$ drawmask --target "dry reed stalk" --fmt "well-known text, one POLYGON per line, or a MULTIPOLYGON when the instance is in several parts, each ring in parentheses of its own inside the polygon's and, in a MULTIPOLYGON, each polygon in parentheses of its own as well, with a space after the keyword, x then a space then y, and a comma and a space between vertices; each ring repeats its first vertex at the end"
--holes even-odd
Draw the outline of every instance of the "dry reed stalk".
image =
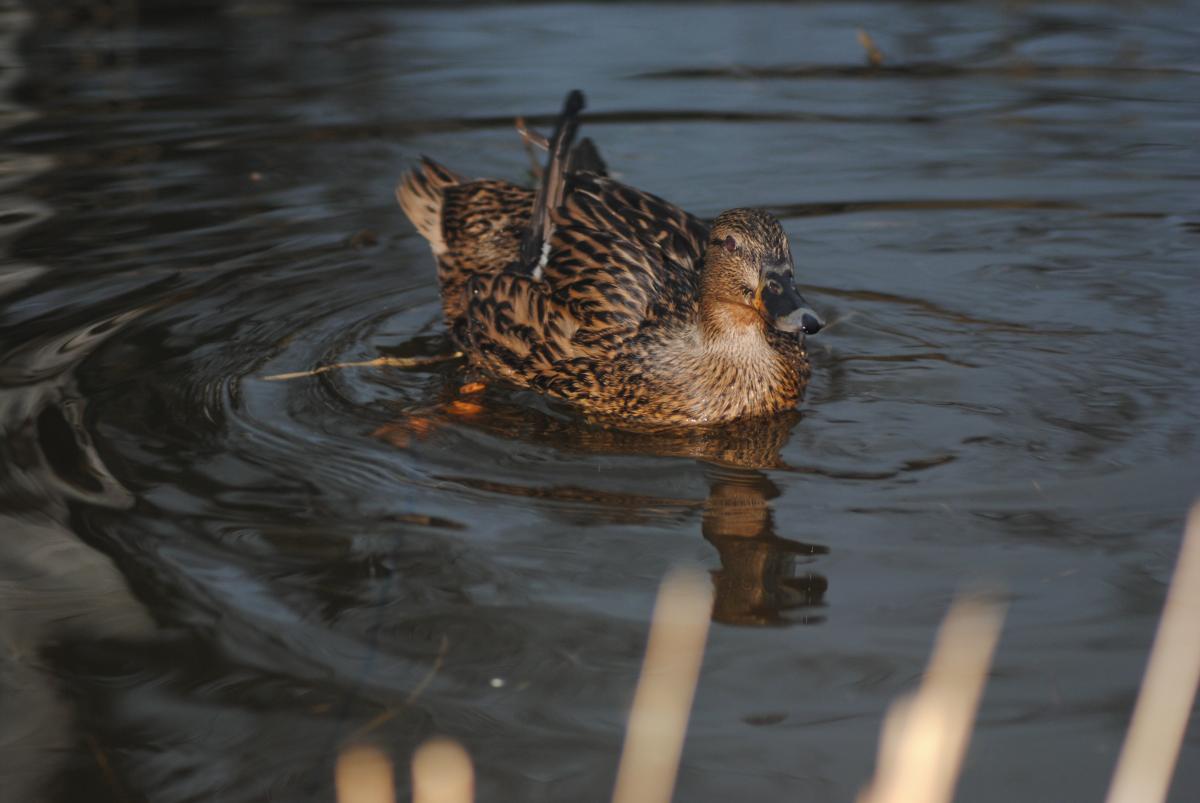
POLYGON ((543 169, 541 162, 535 149, 539 149, 548 152, 549 144, 545 136, 528 128, 523 117, 519 116, 515 118, 515 125, 529 159, 531 172, 535 179, 541 180, 543 169))
POLYGON ((669 803, 673 792, 689 716, 699 675, 712 609, 713 594, 711 582, 698 571, 675 570, 663 580, 654 610, 646 654, 631 709, 613 797, 614 803, 669 803))
POLYGON ((261 378, 265 381, 281 381, 314 376, 330 371, 348 368, 367 367, 389 367, 410 368, 427 366, 459 359, 463 357, 461 350, 448 354, 420 357, 382 357, 364 361, 344 362, 321 366, 310 370, 270 375, 261 378))
POLYGON ((997 603, 969 598, 955 602, 941 626, 924 680, 916 693, 893 704, 883 726, 876 774, 872 782, 859 796, 858 803, 946 803, 951 800, 968 744, 982 691, 1003 621, 1003 607, 997 603))
POLYGON ((1200 503, 1190 511, 1179 555, 1132 719, 1107 798, 1107 803, 1156 803, 1166 798, 1200 679, 1200 639, 1196 625, 1200 618, 1200 503))
POLYGON ((422 745, 414 755, 412 765, 413 803, 471 803, 474 799, 474 773, 471 761, 467 753, 458 743, 448 739, 440 738, 429 741, 422 745))
POLYGON ((357 745, 343 750, 338 758, 335 770, 335 784, 338 803, 395 803, 393 770, 392 763, 384 753, 377 748, 365 745, 357 745))
MULTIPOLYGON (((948 803, 952 799, 1004 617, 1003 606, 975 597, 956 602, 941 625, 926 674, 917 692, 893 704, 883 725, 876 776, 858 797, 858 803, 948 803)), ((694 571, 674 571, 663 581, 655 607, 648 646, 631 711, 613 799, 613 803, 670 803, 711 618, 712 588, 704 575, 694 571)), ((1158 803, 1165 800, 1200 680, 1200 639, 1196 639, 1194 623, 1200 619, 1200 506, 1191 509, 1179 555, 1133 717, 1106 803, 1158 803)), ((413 755, 413 803, 473 803, 474 771, 469 757, 461 746, 447 739, 428 741, 413 755)), ((339 755, 336 773, 338 803, 395 803, 391 761, 375 747, 355 746, 339 755)))

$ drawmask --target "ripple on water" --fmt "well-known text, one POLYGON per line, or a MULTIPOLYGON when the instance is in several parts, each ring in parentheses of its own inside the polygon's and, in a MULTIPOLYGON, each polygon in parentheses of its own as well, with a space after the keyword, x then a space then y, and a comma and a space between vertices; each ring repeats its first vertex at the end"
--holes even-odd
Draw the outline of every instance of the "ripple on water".
MULTIPOLYGON (((63 796, 88 797, 99 787, 150 799, 329 799, 332 754, 351 735, 388 745, 399 766, 433 732, 463 739, 479 766, 480 799, 592 799, 609 787, 656 584, 667 566, 692 561, 712 572, 715 618, 678 793, 691 801, 809 795, 850 800, 870 771, 881 711, 920 674, 937 621, 964 582, 1001 579, 1011 610, 962 791, 974 800, 1098 798, 1122 727, 1197 467, 1194 225, 1195 85, 1187 9, 880 5, 870 10, 884 65, 866 68, 853 41, 861 10, 836 4, 697 6, 682 27, 670 6, 483 6, 454 12, 357 4, 175 19, 143 1, 140 19, 48 17, 28 31, 22 97, 38 111, 4 132, 37 182, 0 177, 0 190, 20 189, 0 230, 11 259, 1 271, 0 494, 28 538, 75 539, 96 587, 76 597, 47 586, 20 642, 50 667, 42 711, 62 711, 63 796), (462 364, 343 368, 280 382, 265 377, 385 356, 433 356, 447 351, 428 248, 402 222, 391 192, 398 171, 424 151, 467 173, 521 178, 526 168, 510 115, 544 126, 562 88, 546 88, 547 64, 590 92, 589 132, 620 177, 707 215, 740 203, 775 209, 791 237, 805 294, 832 323, 812 344, 814 380, 795 414, 708 430, 631 434, 592 426, 565 407, 497 385, 465 393, 462 364)), ((0 560, 52 562, 10 538, 0 560)), ((1197 786, 1185 744, 1183 795, 1197 786)))

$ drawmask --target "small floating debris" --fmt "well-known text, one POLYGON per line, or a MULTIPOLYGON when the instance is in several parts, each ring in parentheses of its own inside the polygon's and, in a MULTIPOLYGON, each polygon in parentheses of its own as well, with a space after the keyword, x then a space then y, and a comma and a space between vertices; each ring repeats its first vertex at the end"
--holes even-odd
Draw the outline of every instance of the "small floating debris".
POLYGON ((873 67, 878 67, 882 65, 884 60, 884 55, 868 32, 860 27, 857 31, 857 40, 866 53, 868 64, 873 67))
POLYGON ((379 245, 379 236, 377 232, 368 228, 364 228, 349 236, 346 240, 347 246, 355 250, 361 250, 379 245))

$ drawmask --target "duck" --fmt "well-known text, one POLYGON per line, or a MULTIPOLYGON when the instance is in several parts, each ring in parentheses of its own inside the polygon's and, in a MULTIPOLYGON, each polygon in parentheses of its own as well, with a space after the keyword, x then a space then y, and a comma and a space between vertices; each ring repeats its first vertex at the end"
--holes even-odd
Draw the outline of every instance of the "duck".
POLYGON ((812 376, 805 338, 822 330, 824 322, 798 291, 789 241, 779 221, 766 210, 730 208, 708 223, 659 197, 611 179, 591 140, 574 143, 585 101, 580 90, 569 92, 550 139, 536 141, 549 152, 537 188, 530 189, 502 179, 469 179, 426 157, 402 177, 395 191, 400 207, 431 249, 436 265, 442 308, 451 339, 478 372, 575 406, 589 420, 631 429, 720 424, 794 409, 812 376))

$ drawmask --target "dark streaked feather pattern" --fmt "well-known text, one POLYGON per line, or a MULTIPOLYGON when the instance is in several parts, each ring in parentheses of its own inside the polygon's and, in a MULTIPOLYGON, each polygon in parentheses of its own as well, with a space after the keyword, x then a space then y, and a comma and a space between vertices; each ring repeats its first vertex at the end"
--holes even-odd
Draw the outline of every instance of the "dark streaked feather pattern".
MULTIPOLYGON (((743 327, 747 334, 706 340, 700 325, 701 277, 709 228, 694 216, 657 197, 600 175, 584 172, 561 175, 556 204, 548 209, 549 226, 531 220, 536 193, 501 180, 467 181, 428 159, 403 179, 397 192, 406 213, 435 250, 445 315, 453 335, 476 367, 514 383, 575 403, 591 415, 630 426, 712 422, 782 410, 795 404, 810 374, 802 339, 759 323, 743 327), (526 269, 521 251, 532 227, 550 234, 541 278, 526 269)), ((730 320, 758 319, 749 307, 733 304, 730 320)))

